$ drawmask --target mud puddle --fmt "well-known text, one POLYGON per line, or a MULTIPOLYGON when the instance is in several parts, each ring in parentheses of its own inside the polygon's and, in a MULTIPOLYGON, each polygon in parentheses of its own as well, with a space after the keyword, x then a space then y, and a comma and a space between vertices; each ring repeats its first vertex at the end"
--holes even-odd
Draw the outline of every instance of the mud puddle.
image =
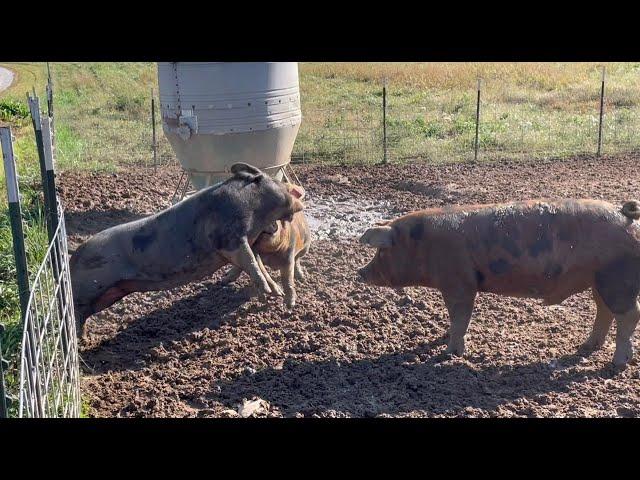
POLYGON ((305 202, 305 212, 313 240, 346 240, 360 237, 365 231, 379 221, 392 219, 397 216, 393 211, 390 201, 376 200, 368 201, 361 198, 356 199, 346 196, 330 196, 314 195, 305 202))

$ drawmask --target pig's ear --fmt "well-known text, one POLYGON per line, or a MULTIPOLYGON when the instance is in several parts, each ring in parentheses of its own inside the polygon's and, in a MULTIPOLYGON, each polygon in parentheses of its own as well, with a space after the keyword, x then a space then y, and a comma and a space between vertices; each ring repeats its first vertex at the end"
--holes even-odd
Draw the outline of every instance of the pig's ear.
POLYGON ((300 211, 304 210, 304 205, 299 199, 295 198, 294 199, 292 205, 292 209, 294 213, 300 212, 300 211))
POLYGON ((295 198, 301 200, 303 199, 305 195, 305 191, 303 187, 297 185, 291 184, 287 184, 287 189, 290 194, 295 198))
POLYGON ((253 166, 246 163, 239 162, 234 164, 230 167, 231 173, 235 175, 244 172, 255 175, 260 175, 264 172, 253 166))
POLYGON ((368 229, 360 239, 360 243, 373 247, 380 248, 385 248, 392 247, 394 243, 394 231, 392 227, 388 226, 379 226, 368 229))

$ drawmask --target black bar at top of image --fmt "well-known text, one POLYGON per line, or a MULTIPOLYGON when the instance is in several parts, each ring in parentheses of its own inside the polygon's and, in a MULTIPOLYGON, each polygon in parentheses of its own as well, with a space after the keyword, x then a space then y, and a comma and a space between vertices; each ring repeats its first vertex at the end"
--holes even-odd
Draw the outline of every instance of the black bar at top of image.
POLYGON ((519 15, 517 19, 468 17, 458 14, 454 17, 435 11, 430 3, 425 11, 392 9, 388 12, 351 18, 336 14, 324 21, 321 17, 328 12, 312 14, 303 21, 287 15, 269 20, 256 14, 239 18, 216 15, 190 18, 189 23, 174 25, 166 15, 156 11, 153 17, 140 21, 124 16, 115 23, 99 15, 86 25, 76 22, 68 28, 60 26, 48 35, 46 42, 14 41, 1 51, 1 62, 26 61, 241 61, 356 62, 453 61, 457 62, 486 61, 524 62, 553 61, 639 61, 640 53, 634 35, 636 28, 624 27, 625 19, 619 16, 609 25, 598 25, 597 29, 576 16, 564 19, 556 12, 542 12, 539 5, 535 11, 519 15))

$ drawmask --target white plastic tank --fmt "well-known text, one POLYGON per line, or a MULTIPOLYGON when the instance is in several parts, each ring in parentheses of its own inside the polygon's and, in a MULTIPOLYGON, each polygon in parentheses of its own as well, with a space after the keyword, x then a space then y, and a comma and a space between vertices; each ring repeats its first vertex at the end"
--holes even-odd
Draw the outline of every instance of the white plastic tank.
POLYGON ((229 167, 236 162, 244 162, 254 165, 277 178, 281 178, 284 167, 288 164, 301 121, 298 69, 296 62, 167 62, 158 64, 159 93, 163 130, 182 166, 188 173, 195 188, 200 189, 225 179, 229 176, 229 167))

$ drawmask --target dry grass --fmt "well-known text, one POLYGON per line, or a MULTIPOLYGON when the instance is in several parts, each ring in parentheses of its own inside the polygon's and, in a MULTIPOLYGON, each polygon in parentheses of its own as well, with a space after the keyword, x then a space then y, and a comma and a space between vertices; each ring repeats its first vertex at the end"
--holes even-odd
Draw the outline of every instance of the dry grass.
MULTIPOLYGON (((600 63, 300 63, 300 79, 304 120, 293 154, 311 159, 328 157, 351 161, 378 161, 381 148, 381 82, 384 77, 388 82, 389 146, 394 158, 421 157, 441 161, 467 159, 475 120, 475 93, 477 78, 483 77, 482 98, 481 146, 486 156, 526 152, 546 156, 556 150, 561 153, 591 151, 595 142, 592 120, 598 113, 601 67, 600 63)), ((59 132, 59 167, 64 168, 112 169, 123 162, 147 163, 151 161, 149 109, 151 88, 157 88, 155 63, 55 63, 52 67, 56 88, 56 113, 59 132)), ((607 147, 611 153, 616 147, 611 140, 624 138, 626 144, 635 142, 635 132, 640 129, 638 73, 640 64, 607 62, 607 121, 607 147)), ((44 64, 17 64, 8 66, 18 72, 18 84, 6 94, 24 98, 24 91, 39 80, 42 92, 46 70, 44 64)), ((158 128, 162 157, 172 157, 171 150, 158 128)), ((23 154, 28 162, 33 162, 35 151, 24 145, 23 154)))
MULTIPOLYGON (((388 81, 388 142, 391 158, 421 157, 433 161, 456 161, 470 159, 475 129, 476 78, 483 78, 480 136, 481 158, 528 155, 541 156, 593 152, 596 144, 601 67, 600 63, 301 63, 299 67, 303 114, 303 121, 293 154, 311 161, 328 158, 344 161, 377 161, 381 159, 382 139, 382 78, 388 81)), ((54 77, 59 169, 111 170, 124 163, 147 163, 151 162, 150 91, 157 88, 156 68, 154 63, 54 63, 52 69, 54 77)), ((605 151, 609 152, 632 147, 640 142, 636 134, 640 129, 640 63, 607 63, 607 96, 605 124, 605 151)), ((46 69, 44 64, 8 64, 17 74, 17 82, 5 95, 23 101, 25 92, 34 85, 43 98, 46 69)), ((28 125, 18 128, 17 152, 21 159, 19 169, 24 178, 38 179, 35 150, 28 125)), ((158 127, 161 158, 172 158, 172 151, 158 127)))
POLYGON ((579 81, 590 82, 599 78, 601 65, 605 65, 610 73, 614 75, 628 68, 619 64, 602 63, 472 63, 309 63, 301 65, 301 75, 311 75, 331 79, 347 79, 358 82, 379 83, 386 77, 389 83, 397 87, 405 87, 421 89, 450 89, 465 90, 475 88, 478 78, 484 79, 486 83, 506 82, 520 88, 548 91, 562 89, 579 81))
POLYGON ((378 152, 369 160, 378 161, 381 157, 381 101, 382 79, 387 78, 389 150, 394 159, 422 157, 430 161, 457 161, 471 159, 474 140, 477 78, 482 78, 480 137, 481 159, 528 156, 545 157, 595 152, 602 64, 607 68, 604 140, 605 150, 610 153, 640 146, 640 104, 639 63, 315 63, 301 65, 301 89, 303 93, 303 109, 307 122, 303 121, 295 152, 306 152, 306 157, 321 156, 324 150, 343 161, 358 157, 357 150, 363 150, 361 138, 352 139, 364 124, 369 151, 378 152), (360 126, 353 123, 334 128, 317 120, 322 117, 340 118, 339 110, 346 107, 359 113, 360 126))

